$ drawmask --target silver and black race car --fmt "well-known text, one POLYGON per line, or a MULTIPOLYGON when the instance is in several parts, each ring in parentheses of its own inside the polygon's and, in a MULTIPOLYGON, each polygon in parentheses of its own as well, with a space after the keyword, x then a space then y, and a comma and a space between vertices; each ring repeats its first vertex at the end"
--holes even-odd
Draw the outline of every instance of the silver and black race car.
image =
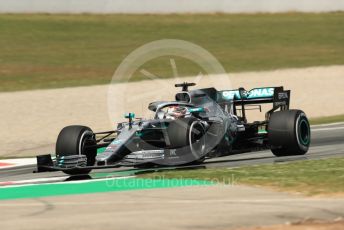
POLYGON ((205 159, 240 153, 270 149, 275 156, 303 155, 309 150, 311 135, 309 122, 304 112, 300 110, 289 110, 290 90, 285 90, 281 87, 269 87, 257 88, 247 91, 243 88, 219 91, 214 88, 208 88, 189 90, 195 83, 184 83, 174 85, 183 89, 177 93, 174 101, 160 101, 150 103, 148 107, 154 114, 154 119, 137 119, 133 113, 126 114, 126 122, 119 123, 116 130, 96 133, 86 126, 70 126, 63 128, 58 136, 56 144, 56 159, 53 161, 50 155, 37 156, 38 171, 59 170, 72 175, 89 173, 92 169, 125 166, 144 167, 185 165, 202 163, 205 159), (267 111, 263 121, 248 122, 247 117, 248 110, 256 109, 261 111, 262 104, 272 103, 271 109, 267 111))

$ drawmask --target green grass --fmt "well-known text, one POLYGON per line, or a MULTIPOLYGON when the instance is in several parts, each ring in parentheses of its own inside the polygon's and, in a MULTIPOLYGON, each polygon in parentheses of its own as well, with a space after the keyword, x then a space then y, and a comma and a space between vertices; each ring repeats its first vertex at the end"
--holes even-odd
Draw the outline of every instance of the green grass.
MULTIPOLYGON (((0 91, 6 91, 100 84, 108 83, 120 62, 132 51, 148 42, 160 39, 182 39, 198 44, 212 53, 223 65, 228 72, 265 70, 281 68, 344 64, 344 13, 305 14, 297 13, 280 14, 228 15, 223 14, 203 15, 69 15, 48 15, 44 14, 32 15, 28 14, 20 15, 4 14, 0 16, 0 91)), ((150 62, 146 67, 149 71, 163 77, 172 77, 172 71, 167 57, 150 62)), ((187 61, 177 58, 176 61, 180 75, 196 75, 200 72, 196 66, 187 61)), ((134 80, 138 80, 143 78, 142 74, 134 73, 134 80)))
POLYGON ((308 195, 331 194, 344 194, 344 158, 331 158, 333 159, 319 160, 313 160, 271 165, 251 166, 236 168, 200 169, 202 170, 170 171, 159 173, 155 173, 144 175, 144 177, 155 178, 182 178, 206 180, 210 180, 214 182, 222 182, 232 184, 242 184, 264 186, 275 188, 279 190, 298 192, 308 195))
POLYGON ((333 123, 338 122, 344 122, 344 115, 335 115, 337 116, 332 116, 324 117, 314 118, 310 119, 310 122, 312 125, 325 124, 333 123))

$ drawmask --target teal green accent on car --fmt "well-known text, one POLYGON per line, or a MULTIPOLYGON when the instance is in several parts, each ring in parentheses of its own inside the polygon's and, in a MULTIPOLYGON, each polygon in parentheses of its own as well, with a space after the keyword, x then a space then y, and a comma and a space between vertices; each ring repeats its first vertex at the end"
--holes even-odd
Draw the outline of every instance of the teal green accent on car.
POLYGON ((274 88, 256 88, 258 89, 254 89, 250 91, 249 90, 249 95, 247 97, 248 99, 261 98, 270 98, 274 96, 274 88))
POLYGON ((64 163, 64 158, 63 160, 64 156, 62 156, 60 160, 56 163, 58 163, 58 166, 62 166, 64 163))
POLYGON ((191 113, 196 113, 205 112, 205 109, 201 107, 196 107, 198 108, 190 108, 187 110, 191 113))
POLYGON ((20 199, 27 198, 34 198, 56 196, 86 194, 96 193, 113 192, 136 190, 142 190, 164 188, 168 188, 190 186, 200 186, 213 185, 214 183, 206 180, 184 179, 155 179, 133 178, 109 178, 105 180, 94 180, 83 182, 69 182, 45 184, 27 185, 11 187, 11 186, 0 188, 0 200, 20 199))
POLYGON ((135 114, 133 113, 127 113, 127 115, 126 113, 124 117, 128 119, 131 118, 131 119, 135 118, 135 114))
POLYGON ((223 99, 229 100, 233 100, 235 98, 240 98, 240 95, 238 90, 230 90, 226 91, 222 91, 222 95, 223 99))
POLYGON ((258 130, 258 134, 267 134, 268 133, 267 130, 261 129, 262 130, 258 130))
MULTIPOLYGON (((248 91, 246 96, 245 99, 249 99, 266 98, 272 98, 274 95, 274 88, 269 87, 267 88, 256 88, 249 91, 248 91)), ((227 100, 241 99, 241 97, 239 91, 240 90, 230 90, 226 91, 222 91, 222 97, 227 100)))
POLYGON ((310 143, 310 128, 309 124, 305 118, 301 119, 301 120, 299 124, 299 138, 302 144, 306 146, 308 146, 310 143), (303 133, 304 130, 307 133, 303 133), (304 134, 306 135, 303 135, 304 134))
POLYGON ((103 148, 98 148, 97 150, 97 154, 103 153, 105 151, 106 147, 101 147, 103 148))

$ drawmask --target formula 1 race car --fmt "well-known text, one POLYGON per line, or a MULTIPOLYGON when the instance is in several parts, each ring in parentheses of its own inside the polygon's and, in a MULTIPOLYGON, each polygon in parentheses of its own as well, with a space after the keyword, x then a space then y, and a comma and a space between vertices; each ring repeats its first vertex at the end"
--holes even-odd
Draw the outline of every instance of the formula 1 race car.
POLYGON ((290 91, 279 87, 271 87, 257 88, 247 91, 243 88, 219 91, 214 88, 208 88, 189 90, 195 83, 184 83, 174 85, 183 89, 177 93, 174 101, 160 101, 150 103, 148 107, 154 114, 154 119, 136 119, 133 113, 126 114, 126 122, 119 123, 117 129, 111 131, 95 133, 89 128, 84 126, 70 126, 63 128, 58 136, 56 144, 56 160, 53 161, 50 155, 37 156, 38 171, 59 170, 71 175, 90 173, 92 169, 109 167, 130 166, 139 167, 170 166, 198 164, 209 158, 225 156, 233 154, 270 149, 275 156, 303 155, 309 150, 311 135, 309 122, 304 112, 300 110, 289 110, 290 98, 290 91), (248 122, 247 117, 248 110, 257 109, 261 111, 262 104, 271 103, 273 108, 266 112, 264 121, 248 122))

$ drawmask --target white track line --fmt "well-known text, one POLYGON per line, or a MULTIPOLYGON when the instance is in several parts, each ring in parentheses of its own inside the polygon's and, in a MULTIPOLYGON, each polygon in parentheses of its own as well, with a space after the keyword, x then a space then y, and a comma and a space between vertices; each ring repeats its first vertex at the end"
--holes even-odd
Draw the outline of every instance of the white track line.
POLYGON ((10 181, 0 182, 0 188, 3 187, 7 187, 17 185, 25 185, 38 183, 49 182, 59 182, 59 181, 67 179, 70 176, 63 176, 65 177, 60 177, 46 178, 28 179, 28 180, 10 181))
MULTIPOLYGON (((67 179, 68 177, 67 175, 66 177, 50 178, 40 178, 31 180, 16 181, 0 182, 0 185, 2 184, 1 183, 5 184, 3 186, 0 186, 0 190, 6 188, 20 187, 31 186, 35 186, 42 185, 41 183, 37 184, 34 182, 44 182, 55 181, 58 179, 67 179), (5 185, 7 183, 15 183, 13 184, 5 185), (26 184, 27 181, 30 183, 26 184), (21 183, 25 183, 25 184, 21 184, 21 183)), ((97 179, 93 179, 74 181, 61 181, 49 183, 44 183, 48 185, 57 184, 79 184, 93 182, 101 181, 114 180, 125 179, 129 178, 133 178, 136 176, 124 176, 122 177, 112 177, 97 179)))
POLYGON ((0 160, 0 162, 12 164, 23 165, 28 164, 32 164, 36 162, 36 158, 17 158, 13 159, 6 159, 0 160))
POLYGON ((323 128, 311 129, 312 132, 327 131, 340 130, 344 129, 344 125, 343 127, 337 127, 327 128, 323 128))
POLYGON ((316 125, 312 125, 311 128, 324 127, 332 126, 337 125, 344 125, 344 122, 338 122, 334 123, 322 124, 316 125))
POLYGON ((23 166, 29 165, 33 165, 36 164, 36 158, 18 158, 14 159, 8 159, 0 160, 0 163, 10 164, 5 166, 0 166, 0 169, 8 169, 23 166))

